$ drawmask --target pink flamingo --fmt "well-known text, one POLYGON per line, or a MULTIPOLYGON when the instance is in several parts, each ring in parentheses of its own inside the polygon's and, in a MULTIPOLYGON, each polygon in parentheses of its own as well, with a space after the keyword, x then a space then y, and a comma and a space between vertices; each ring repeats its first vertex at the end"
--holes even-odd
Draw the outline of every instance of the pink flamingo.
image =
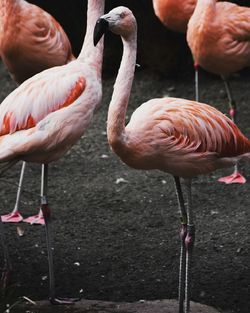
MULTIPOLYGON (((156 15, 165 27, 173 31, 182 33, 186 33, 188 23, 194 11, 197 1, 198 0, 184 0, 186 1, 178 0, 153 0, 153 5, 154 11, 156 15)), ((195 86, 195 100, 197 101, 199 100, 198 91, 198 73, 195 80, 196 81, 195 86)))
MULTIPOLYGON (((11 93, 0 105, 0 162, 8 162, 2 170, 5 170, 20 160, 43 164, 42 178, 41 209, 44 217, 48 254, 50 285, 50 301, 54 304, 71 302, 66 300, 60 300, 55 297, 55 291, 50 229, 51 225, 50 212, 47 197, 48 164, 59 159, 70 149, 83 134, 90 123, 94 112, 101 101, 102 95, 101 75, 103 52, 103 42, 96 50, 92 39, 95 22, 100 15, 104 13, 105 0, 89 0, 87 15, 87 29, 82 49, 77 59, 65 65, 52 68, 44 71, 27 80, 11 93)), ((4 285, 10 269, 8 255, 5 251, 5 259, 6 269, 3 274, 2 283, 4 285)))
MULTIPOLYGON (((174 31, 185 33, 187 30, 187 26, 196 6, 197 0, 182 1, 178 0, 153 0, 153 4, 155 13, 163 24, 168 28, 174 31)), ((200 46, 199 51, 201 59, 206 58, 207 60, 218 57, 218 53, 210 54, 209 49, 207 49, 207 41, 205 46, 204 41, 207 35, 213 37, 213 31, 215 34, 224 22, 219 24, 219 20, 217 20, 217 27, 210 28, 209 22, 205 19, 205 23, 201 22, 203 16, 199 10, 198 18, 192 26, 192 31, 197 34, 188 35, 190 38, 190 42, 195 41, 199 36, 203 39, 198 39, 198 44, 190 43, 193 45, 200 46), (199 33, 196 29, 200 29, 198 25, 206 25, 203 32, 199 33)), ((216 73, 217 65, 212 65, 209 60, 209 65, 203 66, 203 61, 200 63, 194 63, 195 73, 195 97, 196 101, 199 101, 198 72, 199 65, 211 72, 216 73)), ((237 165, 235 165, 235 169, 233 174, 229 176, 220 178, 218 182, 223 182, 228 184, 235 183, 245 183, 246 179, 239 173, 237 165)), ((229 84, 225 78, 228 74, 228 72, 225 76, 221 75, 224 82, 229 103, 229 113, 232 119, 235 121, 235 116, 236 108, 234 100, 232 99, 232 95, 229 84)), ((226 14, 221 12, 223 11, 223 6, 228 5, 223 2, 223 5, 219 4, 218 10, 222 17, 226 14)), ((208 45, 212 44, 214 49, 215 45, 219 45, 218 40, 215 44, 208 41, 208 45)), ((227 37, 227 31, 226 28, 222 36, 227 37)), ((222 48, 218 47, 220 54, 224 52, 222 48)), ((231 40, 235 40, 234 36, 231 32, 231 40)), ((236 51, 235 58, 238 58, 238 54, 236 51)), ((245 67, 247 65, 243 65, 241 68, 245 67)), ((190 32, 191 25, 189 28, 189 34, 190 32)), ((225 21, 221 17, 221 21, 225 21)), ((220 36, 219 34, 216 38, 220 36)), ((191 45, 190 47, 192 51, 191 45)), ((229 31, 230 33, 230 26, 229 31)))
POLYGON ((153 4, 154 10, 156 15, 163 24, 169 29, 176 32, 186 33, 187 29, 187 25, 190 18, 193 13, 197 0, 184 0, 186 1, 180 0, 153 0, 153 4))
MULTIPOLYGON (((198 77, 198 67, 200 66, 208 71, 221 76, 225 84, 227 94, 229 101, 229 113, 233 121, 236 122, 236 104, 233 98, 231 90, 227 78, 230 74, 238 71, 250 65, 250 8, 244 7, 228 2, 218 2, 215 0, 198 0, 193 14, 188 23, 187 36, 187 41, 192 52, 195 65, 197 81, 198 77)), ((239 173, 237 163, 233 174, 229 176, 220 178, 219 181, 229 184, 234 183, 245 183, 246 179, 239 173)))
POLYGON ((183 99, 171 98, 160 98, 150 100, 140 106, 132 115, 129 123, 125 126, 126 111, 130 96, 136 62, 137 38, 137 26, 136 21, 131 11, 125 7, 117 7, 101 17, 97 22, 94 34, 95 45, 108 29, 121 36, 124 48, 121 64, 115 83, 112 98, 109 106, 107 126, 107 133, 109 145, 122 161, 132 168, 146 170, 157 169, 172 174, 174 177, 178 199, 179 209, 181 216, 181 246, 179 280, 179 313, 183 313, 184 306, 186 313, 190 311, 190 274, 193 248, 195 239, 195 230, 191 200, 191 178, 196 175, 208 173, 217 169, 230 166, 243 158, 250 158, 250 142, 240 131, 233 121, 213 107, 202 103, 183 99), (179 177, 185 178, 187 190, 187 207, 185 207, 179 177))
MULTIPOLYGON (((37 6, 29 3, 23 0, 0 0, 0 8, 1 12, 0 23, 0 55, 12 78, 19 85, 27 79, 40 72, 51 67, 65 64, 75 59, 72 53, 70 43, 66 34, 58 22, 48 13, 37 6)), ((23 162, 19 183, 15 206, 12 212, 2 216, 2 222, 21 222, 23 218, 19 211, 20 201, 20 197, 23 183, 23 179, 26 163, 23 162)), ((44 224, 44 220, 40 209, 38 214, 23 220, 29 223, 44 224)))

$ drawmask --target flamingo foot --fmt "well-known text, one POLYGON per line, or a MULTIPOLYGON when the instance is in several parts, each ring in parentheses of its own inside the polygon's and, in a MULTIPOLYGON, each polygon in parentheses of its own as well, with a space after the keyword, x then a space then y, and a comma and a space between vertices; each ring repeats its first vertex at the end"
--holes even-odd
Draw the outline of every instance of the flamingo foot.
POLYGON ((41 225, 45 225, 45 222, 43 216, 44 215, 38 214, 37 215, 31 216, 23 220, 23 222, 25 222, 31 224, 31 225, 36 224, 41 225))
POLYGON ((8 214, 4 215, 1 216, 2 222, 6 223, 10 222, 13 223, 17 223, 23 221, 23 217, 22 216, 19 212, 20 211, 14 211, 16 212, 12 212, 8 214))
POLYGON ((54 305, 71 305, 80 300, 80 298, 51 298, 49 299, 51 304, 54 305))
POLYGON ((235 183, 240 184, 244 184, 246 181, 245 177, 237 171, 232 174, 228 176, 219 178, 218 181, 226 184, 231 184, 235 183))

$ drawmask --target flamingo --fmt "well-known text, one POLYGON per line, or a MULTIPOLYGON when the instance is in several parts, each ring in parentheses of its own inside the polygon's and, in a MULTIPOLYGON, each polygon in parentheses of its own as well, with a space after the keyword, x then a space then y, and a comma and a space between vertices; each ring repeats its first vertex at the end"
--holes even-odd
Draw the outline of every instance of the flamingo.
MULTIPOLYGON (((198 67, 200 66, 208 71, 221 76, 224 82, 229 102, 229 113, 233 121, 236 122, 236 104, 233 98, 230 86, 227 77, 231 74, 244 68, 250 66, 250 8, 241 6, 228 2, 218 2, 215 0, 198 0, 194 12, 189 21, 187 32, 187 41, 193 56, 196 72, 196 77, 198 77, 198 67)), ((236 183, 245 183, 246 179, 240 174, 236 163, 233 174, 218 180, 227 184, 236 183)))
POLYGON ((114 87, 111 101, 109 106, 107 124, 107 135, 109 144, 111 148, 125 164, 135 169, 148 170, 157 169, 173 175, 175 183, 179 209, 181 217, 181 245, 179 279, 179 313, 190 312, 190 275, 192 260, 192 254, 195 238, 195 229, 191 199, 191 181, 193 176, 209 173, 217 169, 228 167, 243 158, 250 158, 250 142, 241 132, 231 119, 227 117, 215 108, 206 104, 188 100, 168 97, 152 99, 144 103, 134 111, 129 122, 125 127, 125 118, 133 81, 136 62, 137 38, 137 24, 132 12, 127 8, 122 6, 114 9, 99 18, 96 24, 94 35, 95 46, 107 29, 121 36, 123 43, 123 54, 121 63, 114 87), (187 206, 185 206, 180 181, 180 177, 184 178, 187 194, 187 206))
MULTIPOLYGON (((153 6, 155 14, 165 27, 175 32, 186 33, 188 23, 194 11, 197 1, 198 0, 184 0, 186 1, 178 0, 153 0, 153 6)), ((194 65, 196 75, 195 82, 195 100, 197 101, 199 100, 198 91, 198 73, 196 70, 196 65, 194 65)))
MULTIPOLYGON (((27 79, 48 68, 65 64, 75 59, 72 53, 70 42, 65 32, 58 22, 48 13, 36 5, 31 4, 24 0, 0 0, 0 8, 1 12, 0 21, 0 55, 12 78, 19 85, 27 79)), ((17 222, 24 221, 29 223, 44 224, 44 220, 41 211, 36 215, 23 220, 23 218, 19 211, 20 197, 23 183, 23 179, 26 163, 23 161, 15 205, 11 213, 2 216, 2 222, 17 222)))
MULTIPOLYGON (((153 4, 155 13, 163 24, 168 28, 174 31, 185 33, 187 30, 188 23, 191 17, 194 12, 197 0, 182 1, 164 0, 153 0, 153 4)), ((202 15, 198 14, 199 19, 192 27, 195 33, 193 38, 188 34, 190 41, 195 41, 197 37, 202 36, 204 37, 204 41, 207 35, 209 37, 212 32, 212 29, 210 28, 210 24, 206 21, 207 30, 206 30, 201 34, 196 30, 200 27, 197 25, 203 25, 203 21, 201 24, 202 15)), ((221 75, 224 82, 229 103, 229 113, 232 119, 235 121, 235 116, 236 108, 235 103, 232 97, 231 89, 228 82, 225 78, 228 75, 221 75)), ((241 184, 246 182, 246 180, 239 172, 236 164, 233 174, 229 176, 221 178, 217 181, 222 182, 229 184, 234 183, 239 183, 241 184)), ((199 101, 198 73, 199 65, 211 72, 215 73, 209 64, 206 67, 201 64, 194 62, 195 76, 195 100, 199 101)), ((205 58, 216 58, 218 54, 216 53, 212 56, 209 55, 209 50, 204 50, 204 44, 203 41, 197 44, 201 46, 200 52, 202 49, 205 58)), ((222 29, 218 22, 217 28, 213 28, 213 32, 217 32, 217 29, 222 29)), ((221 54, 224 50, 219 48, 221 54)), ((220 4, 218 8, 223 8, 220 4)), ((232 35, 231 39, 235 39, 233 35, 232 35)), ((218 42, 212 44, 218 45, 218 42)), ((227 36, 225 32, 225 37, 227 36)), ((207 49, 207 44, 205 46, 207 49)), ((202 58, 204 56, 199 56, 202 58)), ((212 43, 208 43, 208 45, 212 43)), ((192 49, 190 45, 191 51, 192 49)), ((216 65, 214 68, 216 69, 216 65)), ((222 12, 223 10, 219 11, 222 12)), ((220 23, 223 24, 224 22, 220 23)))
POLYGON ((197 0, 184 0, 186 1, 180 0, 153 0, 153 5, 154 11, 156 15, 163 24, 169 29, 176 32, 186 33, 187 29, 187 25, 190 18, 193 13, 197 0))
MULTIPOLYGON (((101 101, 102 93, 101 77, 103 53, 103 41, 97 49, 93 45, 92 35, 97 18, 104 13, 105 0, 89 0, 87 15, 87 29, 82 49, 77 59, 65 65, 51 68, 37 74, 23 83, 9 95, 5 99, 0 106, 0 162, 8 162, 2 167, 2 172, 20 160, 43 164, 42 173, 41 208, 44 217, 48 255, 50 286, 50 301, 54 304, 68 303, 72 301, 56 298, 55 293, 53 262, 51 246, 51 212, 49 208, 47 195, 48 191, 48 164, 59 159, 72 147, 83 134, 90 123, 94 112, 101 101)), ((3 286, 10 271, 8 255, 5 251, 5 260, 6 268, 3 274, 2 282, 3 286)))

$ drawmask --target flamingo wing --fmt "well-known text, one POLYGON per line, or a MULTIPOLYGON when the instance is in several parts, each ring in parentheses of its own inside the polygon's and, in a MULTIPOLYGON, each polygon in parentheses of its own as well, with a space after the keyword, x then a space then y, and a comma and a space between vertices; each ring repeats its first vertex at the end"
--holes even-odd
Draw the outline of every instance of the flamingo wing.
POLYGON ((65 64, 74 59, 68 37, 57 21, 49 14, 36 6, 24 1, 20 1, 18 10, 16 10, 15 14, 10 14, 3 26, 2 32, 0 35, 1 40, 0 45, 1 51, 0 51, 3 62, 5 63, 13 79, 20 84, 27 79, 44 70, 51 67, 65 64))
POLYGON ((226 28, 228 34, 232 36, 234 40, 236 40, 240 42, 248 42, 249 45, 250 37, 250 8, 236 5, 236 4, 231 3, 227 2, 218 2, 217 5, 217 11, 221 14, 222 18, 220 22, 222 26, 226 28))
POLYGON ((185 33, 186 31, 188 22, 194 10, 196 4, 196 0, 188 0, 184 1, 180 0, 154 0, 153 3, 155 13, 163 24, 171 30, 180 32, 185 33))
POLYGON ((30 38, 24 38, 28 45, 27 48, 31 48, 32 51, 36 50, 35 47, 37 47, 37 53, 40 53, 44 51, 48 52, 48 56, 44 55, 44 58, 57 55, 58 63, 61 58, 70 60, 72 56, 71 46, 68 38, 66 34, 58 22, 48 13, 37 6, 28 4, 26 10, 21 11, 20 14, 24 14, 23 19, 21 19, 23 25, 21 25, 24 32, 24 34, 29 33, 30 38))
POLYGON ((83 92, 86 86, 86 82, 83 76, 77 69, 71 71, 65 70, 65 66, 47 70, 27 80, 10 94, 2 103, 0 107, 0 135, 4 135, 13 133, 19 130, 28 129, 33 127, 50 113, 72 104, 83 92))
POLYGON ((168 150, 168 153, 179 154, 202 153, 214 153, 219 157, 231 157, 249 152, 250 143, 233 122, 223 114, 211 106, 205 104, 183 99, 171 98, 164 98, 160 99, 154 99, 147 102, 134 112, 128 125, 128 130, 140 124, 142 128, 150 123, 154 144, 159 148, 168 150))

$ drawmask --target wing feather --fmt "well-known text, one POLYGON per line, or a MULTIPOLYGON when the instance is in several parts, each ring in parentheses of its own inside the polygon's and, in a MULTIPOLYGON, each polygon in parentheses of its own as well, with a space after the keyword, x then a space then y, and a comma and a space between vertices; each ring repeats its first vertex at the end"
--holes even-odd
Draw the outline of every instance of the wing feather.
POLYGON ((33 127, 50 113, 60 109, 73 103, 82 93, 86 87, 86 83, 85 79, 78 70, 66 71, 64 70, 64 66, 47 70, 36 75, 22 84, 8 96, 5 99, 0 106, 0 135, 4 135, 9 133, 13 133, 19 130, 28 129, 33 127))
POLYGON ((48 56, 45 55, 44 58, 57 55, 58 65, 62 64, 60 60, 69 60, 69 58, 72 54, 71 46, 68 38, 62 27, 60 25, 51 15, 37 6, 29 3, 25 3, 24 6, 25 6, 24 10, 19 13, 24 15, 20 22, 23 22, 22 27, 23 31, 26 31, 29 36, 28 41, 26 38, 25 42, 29 44, 28 49, 30 45, 31 51, 35 51, 37 46, 37 54, 41 48, 48 53, 48 56))
POLYGON ((221 24, 226 28, 228 33, 236 40, 242 42, 246 41, 247 43, 250 39, 250 8, 242 6, 227 2, 218 2, 217 4, 217 8, 221 15, 222 15, 226 18, 221 20, 221 24))
POLYGON ((130 129, 141 127, 141 131, 145 133, 144 127, 149 128, 149 122, 152 132, 153 142, 167 151, 168 154, 174 154, 178 153, 182 155, 193 153, 215 153, 220 157, 233 157, 250 151, 250 143, 246 137, 242 134, 238 128, 230 119, 213 107, 205 104, 183 99, 171 98, 164 98, 160 99, 154 99, 145 103, 136 110, 133 114, 127 128, 130 129), (161 128, 160 134, 154 127, 161 128), (159 135, 159 138, 154 137, 159 135))

